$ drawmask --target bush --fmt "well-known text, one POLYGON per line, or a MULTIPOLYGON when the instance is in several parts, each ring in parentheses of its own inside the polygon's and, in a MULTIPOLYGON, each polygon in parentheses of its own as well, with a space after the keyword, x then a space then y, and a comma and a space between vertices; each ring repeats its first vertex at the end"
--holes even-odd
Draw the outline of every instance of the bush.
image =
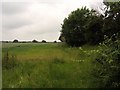
POLYGON ((116 39, 119 37, 114 34, 109 40, 106 35, 105 39, 107 39, 103 42, 104 43, 100 45, 100 51, 96 59, 94 60, 98 61, 95 63, 98 64, 97 68, 95 68, 94 73, 95 76, 99 77, 99 78, 101 82, 101 87, 120 87, 120 40, 116 39))

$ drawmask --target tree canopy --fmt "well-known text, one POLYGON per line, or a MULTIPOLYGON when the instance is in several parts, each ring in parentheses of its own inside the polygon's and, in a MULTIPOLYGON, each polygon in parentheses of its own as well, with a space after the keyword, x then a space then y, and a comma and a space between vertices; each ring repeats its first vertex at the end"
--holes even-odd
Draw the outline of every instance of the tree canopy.
POLYGON ((98 39, 101 39, 99 38, 102 37, 98 34, 101 33, 99 29, 101 29, 102 26, 101 23, 102 22, 100 16, 97 16, 96 12, 94 10, 90 10, 85 7, 84 8, 78 9, 72 12, 70 13, 72 14, 69 14, 68 18, 65 18, 62 25, 61 35, 60 37, 62 42, 62 37, 64 37, 66 43, 72 46, 79 46, 84 44, 90 40, 90 42, 93 42, 95 40, 95 43, 99 41, 99 40, 96 40, 96 38, 94 37, 98 36, 98 39), (94 22, 97 21, 97 23, 94 22), (92 39, 94 40, 91 40, 92 39))
POLYGON ((90 10, 85 7, 80 9, 78 9, 72 12, 68 15, 68 18, 65 18, 62 25, 61 36, 59 38, 62 42, 66 42, 68 45, 73 46, 79 46, 87 43, 94 44, 98 44, 104 40, 104 35, 111 36, 114 34, 119 33, 120 31, 120 11, 120 2, 113 3, 105 2, 104 2, 106 6, 105 9, 105 16, 99 14, 99 16, 94 10, 90 10))
POLYGON ((109 37, 113 35, 113 34, 120 33, 120 1, 118 2, 105 2, 104 0, 104 4, 106 5, 106 10, 104 20, 104 25, 103 30, 105 35, 109 36, 109 37))

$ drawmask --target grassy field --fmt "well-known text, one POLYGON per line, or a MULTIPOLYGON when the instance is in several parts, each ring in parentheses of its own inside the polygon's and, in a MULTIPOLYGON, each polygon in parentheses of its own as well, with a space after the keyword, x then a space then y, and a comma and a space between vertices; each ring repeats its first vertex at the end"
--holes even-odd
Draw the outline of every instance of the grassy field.
POLYGON ((76 48, 70 47, 67 46, 61 43, 47 43, 43 44, 39 43, 3 43, 2 46, 3 59, 4 61, 4 57, 7 50, 9 55, 14 55, 15 57, 15 62, 18 64, 12 68, 8 68, 10 69, 3 68, 3 74, 2 72, 3 78, 3 88, 47 88, 45 87, 52 88, 96 88, 98 85, 98 79, 94 77, 93 76, 91 72, 92 72, 94 64, 92 60, 93 60, 95 56, 94 52, 91 52, 93 53, 89 55, 90 52, 96 50, 97 48, 97 46, 90 46, 86 45, 81 48, 81 47, 76 48))

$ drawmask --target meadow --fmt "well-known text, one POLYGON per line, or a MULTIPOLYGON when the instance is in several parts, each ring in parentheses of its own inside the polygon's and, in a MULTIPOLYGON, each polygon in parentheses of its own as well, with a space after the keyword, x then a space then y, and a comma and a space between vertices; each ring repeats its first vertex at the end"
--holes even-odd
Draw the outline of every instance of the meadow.
MULTIPOLYGON (((4 64, 3 66, 2 75, 2 82, 3 88, 95 88, 99 86, 99 82, 98 78, 94 77, 92 74, 93 68, 95 65, 93 61, 96 56, 97 55, 93 52, 99 48, 96 46, 85 45, 81 47, 70 47, 62 43, 3 43, 2 46, 2 57, 4 61, 6 53, 7 51, 8 58, 13 56, 15 57, 10 60, 14 59, 15 64, 14 67, 4 68, 4 64)), ((10 63, 6 65, 9 65, 13 63, 10 63)))

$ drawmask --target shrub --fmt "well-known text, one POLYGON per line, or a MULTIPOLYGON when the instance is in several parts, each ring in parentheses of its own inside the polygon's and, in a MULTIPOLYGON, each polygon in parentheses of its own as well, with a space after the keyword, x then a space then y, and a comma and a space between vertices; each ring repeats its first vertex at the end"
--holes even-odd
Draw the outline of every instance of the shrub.
POLYGON ((106 35, 105 39, 107 39, 103 42, 104 43, 100 45, 100 51, 96 59, 94 60, 98 61, 95 63, 98 64, 97 68, 95 68, 94 73, 95 76, 99 77, 99 78, 101 82, 101 87, 120 87, 120 40, 116 39, 119 37, 114 34, 111 38, 108 39, 106 35))

